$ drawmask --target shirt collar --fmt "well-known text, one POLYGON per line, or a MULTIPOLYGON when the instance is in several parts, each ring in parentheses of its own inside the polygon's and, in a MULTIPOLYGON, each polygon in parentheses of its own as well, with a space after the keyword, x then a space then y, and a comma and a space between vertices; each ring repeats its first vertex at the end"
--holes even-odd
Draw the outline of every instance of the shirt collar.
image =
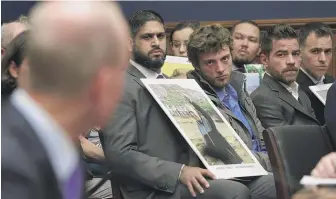
POLYGON ((18 89, 14 91, 11 97, 11 101, 13 105, 19 111, 32 127, 45 149, 54 171, 59 182, 63 183, 71 174, 78 164, 79 159, 79 155, 76 146, 66 134, 63 128, 53 119, 49 113, 48 113, 31 98, 28 93, 22 89, 18 89))
POLYGON ((318 80, 310 75, 306 70, 301 67, 302 68, 300 68, 302 72, 306 74, 312 81, 315 85, 325 84, 323 83, 325 82, 323 82, 325 78, 324 74, 320 79, 321 80, 318 80))
POLYGON ((164 74, 160 73, 159 74, 139 64, 132 60, 130 60, 130 63, 135 67, 148 79, 156 79, 159 75, 163 75, 164 74))

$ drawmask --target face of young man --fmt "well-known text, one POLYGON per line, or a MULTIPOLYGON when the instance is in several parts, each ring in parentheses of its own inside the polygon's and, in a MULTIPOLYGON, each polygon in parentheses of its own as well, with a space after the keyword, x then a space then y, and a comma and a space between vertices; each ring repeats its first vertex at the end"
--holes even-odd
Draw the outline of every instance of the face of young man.
POLYGON ((205 53, 200 54, 199 66, 199 71, 204 79, 212 86, 216 88, 222 88, 227 85, 230 79, 231 72, 232 68, 232 62, 231 53, 229 47, 224 47, 224 48, 217 52, 213 52, 205 53))
POLYGON ((174 56, 187 57, 187 50, 186 46, 190 36, 193 32, 193 29, 188 27, 181 30, 175 31, 173 35, 171 43, 172 43, 172 48, 173 54, 174 56))
POLYGON ((313 77, 318 80, 324 75, 325 75, 328 70, 330 63, 332 59, 332 38, 329 36, 321 37, 317 37, 315 33, 314 32, 310 34, 309 34, 303 46, 301 46, 302 56, 302 60, 301 67, 313 77))
POLYGON ((275 79, 288 85, 292 83, 296 80, 301 60, 299 44, 297 39, 282 39, 280 40, 273 40, 273 46, 271 51, 268 56, 263 54, 261 56, 261 60, 265 67, 268 73, 275 79))
POLYGON ((260 37, 259 39, 260 32, 259 28, 251 24, 247 23, 243 23, 236 26, 232 33, 233 42, 232 53, 233 62, 237 64, 249 64, 253 62, 259 52, 260 48, 260 41, 259 43, 260 37))
POLYGON ((133 44, 133 55, 134 61, 140 64, 145 67, 155 71, 160 71, 160 70, 164 63, 166 55, 166 37, 165 30, 163 24, 157 21, 148 21, 140 28, 134 39, 133 44))

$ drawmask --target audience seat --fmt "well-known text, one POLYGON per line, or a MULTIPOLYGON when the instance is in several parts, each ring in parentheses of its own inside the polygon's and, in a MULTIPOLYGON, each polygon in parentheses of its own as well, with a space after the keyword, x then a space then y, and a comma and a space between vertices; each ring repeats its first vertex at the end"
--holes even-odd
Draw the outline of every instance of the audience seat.
POLYGON ((303 175, 310 175, 311 171, 319 161, 321 157, 329 153, 333 150, 328 133, 325 127, 315 126, 284 126, 280 127, 275 127, 264 130, 263 134, 272 167, 276 185, 277 197, 283 199, 290 199, 293 194, 302 188, 299 182, 303 175))

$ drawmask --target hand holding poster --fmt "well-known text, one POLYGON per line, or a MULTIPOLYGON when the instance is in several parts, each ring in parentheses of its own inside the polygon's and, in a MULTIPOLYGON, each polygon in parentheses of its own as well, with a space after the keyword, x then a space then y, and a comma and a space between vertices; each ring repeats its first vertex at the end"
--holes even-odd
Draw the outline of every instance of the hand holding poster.
POLYGON ((267 175, 267 173, 260 164, 245 144, 199 86, 194 80, 186 79, 167 79, 163 80, 155 79, 142 79, 143 83, 184 138, 205 166, 208 169, 215 174, 217 178, 227 179, 229 178, 253 176, 267 175))

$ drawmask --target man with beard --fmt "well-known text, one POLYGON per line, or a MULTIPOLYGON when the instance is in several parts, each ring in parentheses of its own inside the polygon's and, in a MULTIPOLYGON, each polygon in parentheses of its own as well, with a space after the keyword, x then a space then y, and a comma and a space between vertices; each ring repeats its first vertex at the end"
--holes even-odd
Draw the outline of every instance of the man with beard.
POLYGON ((332 76, 326 74, 332 60, 332 48, 333 44, 332 40, 333 36, 332 30, 326 25, 322 23, 318 22, 313 22, 305 25, 300 29, 299 34, 300 46, 302 54, 301 70, 299 72, 297 79, 297 81, 300 86, 306 93, 310 99, 313 108, 317 118, 322 126, 325 122, 324 113, 324 105, 312 92, 308 86, 321 85, 335 82, 332 76))
POLYGON ((319 125, 319 122, 317 121, 309 99, 305 93, 301 90, 296 82, 296 78, 298 73, 301 60, 299 43, 295 30, 287 24, 278 24, 268 31, 262 43, 260 59, 266 70, 266 74, 264 76, 260 86, 250 95, 256 108, 258 117, 265 128, 287 125, 319 125))
POLYGON ((234 181, 221 179, 213 180, 215 176, 203 166, 193 151, 167 116, 141 82, 140 78, 164 78, 161 71, 166 55, 166 38, 163 20, 159 14, 148 10, 142 10, 135 13, 130 17, 129 22, 132 34, 131 42, 133 49, 133 55, 126 76, 126 82, 123 99, 120 104, 107 127, 103 130, 106 134, 105 153, 108 164, 114 173, 114 178, 118 179, 120 188, 123 198, 128 199, 136 198, 143 199, 175 199, 196 197, 196 192, 198 198, 229 199, 250 199, 250 190, 242 184, 234 181))
POLYGON ((242 20, 235 24, 231 30, 231 34, 233 39, 232 52, 232 62, 233 60, 232 71, 246 72, 245 71, 244 65, 253 63, 260 52, 260 30, 258 26, 255 22, 248 20, 242 20))

